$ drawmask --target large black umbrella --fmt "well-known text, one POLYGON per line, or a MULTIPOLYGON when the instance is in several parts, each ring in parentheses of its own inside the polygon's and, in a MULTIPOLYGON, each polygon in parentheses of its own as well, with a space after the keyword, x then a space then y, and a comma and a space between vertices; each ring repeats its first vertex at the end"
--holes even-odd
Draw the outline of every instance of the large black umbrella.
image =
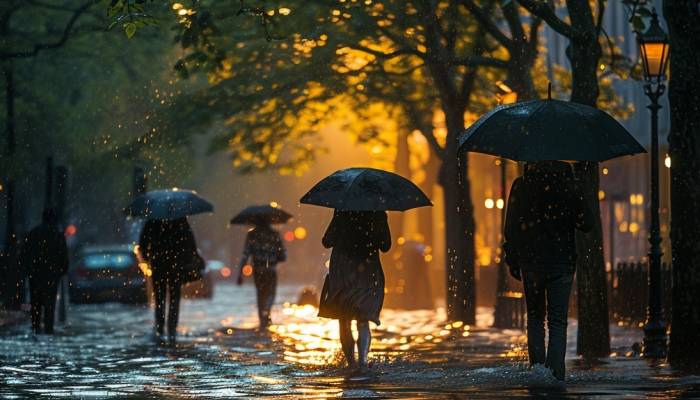
POLYGON ((232 224, 252 224, 265 223, 278 224, 285 223, 292 218, 292 215, 281 209, 270 205, 251 205, 240 212, 229 222, 232 224))
POLYGON ((592 107, 572 102, 549 99, 530 101, 498 107, 480 118, 459 137, 460 150, 483 153, 519 161, 569 160, 576 161, 594 161, 599 162, 625 155, 632 155, 646 151, 627 130, 611 116, 603 111, 592 107))
POLYGON ((126 214, 133 217, 140 217, 150 219, 175 219, 184 217, 190 215, 211 212, 213 211, 213 205, 193 191, 180 189, 168 189, 162 190, 150 191, 135 198, 125 210, 126 214))
POLYGON ((349 168, 333 173, 319 182, 301 198, 300 203, 310 204, 337 209, 343 211, 403 211, 414 208, 433 205, 427 196, 412 182, 396 174, 381 170, 369 168, 349 168))

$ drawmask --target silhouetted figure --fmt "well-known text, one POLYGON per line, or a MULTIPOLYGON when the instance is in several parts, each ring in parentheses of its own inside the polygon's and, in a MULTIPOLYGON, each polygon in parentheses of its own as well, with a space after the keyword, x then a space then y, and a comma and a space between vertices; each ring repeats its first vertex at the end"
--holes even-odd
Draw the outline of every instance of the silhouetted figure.
POLYGON ((523 279, 528 315, 527 329, 530 364, 542 364, 551 369, 556 379, 563 380, 565 375, 566 329, 569 297, 575 270, 576 257, 575 230, 589 231, 593 225, 593 216, 583 197, 583 193, 575 186, 570 166, 565 162, 548 161, 528 164, 525 174, 514 181, 509 198, 505 225, 506 259, 513 277, 518 280, 523 279), (545 353, 545 341, 544 320, 546 316, 549 333, 549 343, 545 353))
POLYGON ((238 285, 242 284, 242 269, 249 259, 252 259, 253 274, 257 295, 258 312, 261 330, 266 328, 271 322, 271 309, 275 299, 277 283, 277 275, 276 268, 277 264, 286 260, 286 250, 278 233, 269 224, 259 223, 247 233, 242 257, 239 266, 238 285))
POLYGON ((385 280, 379 256, 379 251, 386 252, 391 248, 391 238, 386 213, 382 211, 345 212, 336 210, 332 220, 322 240, 323 245, 327 248, 333 248, 330 261, 329 271, 322 291, 319 309, 319 317, 339 319, 340 338, 344 354, 350 368, 355 366, 355 343, 351 329, 351 321, 356 319, 358 332, 358 356, 360 368, 365 368, 371 340, 369 321, 380 325, 379 314, 383 305, 385 280))
POLYGON ((187 268, 197 257, 197 250, 194 236, 186 218, 172 220, 149 220, 145 225, 141 235, 139 244, 142 257, 148 262, 152 270, 152 277, 155 300, 155 334, 158 339, 164 338, 165 309, 167 294, 168 302, 168 308, 167 325, 170 343, 175 341, 179 310, 180 296, 180 290, 187 268))
POLYGON ((57 215, 53 209, 46 209, 43 213, 42 223, 30 231, 21 249, 20 262, 28 275, 30 287, 31 315, 33 333, 42 333, 53 334, 54 328, 55 309, 58 285, 63 275, 67 272, 69 263, 67 244, 64 236, 58 227, 57 215), (43 318, 43 331, 41 324, 43 318))

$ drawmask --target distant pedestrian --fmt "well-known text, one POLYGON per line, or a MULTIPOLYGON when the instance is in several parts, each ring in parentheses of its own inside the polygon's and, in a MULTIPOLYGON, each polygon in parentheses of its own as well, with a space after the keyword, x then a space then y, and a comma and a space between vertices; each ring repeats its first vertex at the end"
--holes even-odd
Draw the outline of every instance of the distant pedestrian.
POLYGON ((568 302, 575 270, 576 258, 575 230, 589 231, 593 225, 593 215, 575 181, 569 164, 555 161, 544 161, 528 164, 525 174, 514 181, 509 197, 505 225, 505 241, 506 259, 513 277, 518 280, 523 280, 528 316, 527 326, 529 359, 531 365, 542 364, 551 369, 557 379, 564 380, 568 302), (549 343, 545 352, 545 336, 544 321, 546 316, 549 333, 549 343))
POLYGON ((286 249, 278 232, 272 228, 268 222, 260 221, 248 231, 245 241, 243 253, 239 266, 239 273, 237 281, 239 285, 243 283, 243 267, 252 259, 253 276, 256 289, 259 321, 259 328, 264 331, 271 323, 271 310, 275 299, 277 283, 277 273, 276 268, 278 263, 286 261, 286 249))
POLYGON ((179 306, 181 293, 180 289, 190 265, 199 257, 194 236, 186 217, 176 219, 150 219, 145 225, 141 234, 139 245, 142 258, 149 263, 152 270, 152 276, 155 299, 155 335, 158 340, 165 340, 164 329, 166 317, 166 297, 168 306, 167 325, 168 339, 173 344, 177 334, 176 330, 178 322, 179 306))
POLYGON ((369 321, 380 324, 379 315, 384 301, 384 276, 378 252, 387 252, 392 246, 386 211, 336 211, 322 241, 326 248, 333 248, 327 277, 322 291, 319 309, 319 317, 339 319, 340 338, 343 352, 349 367, 355 367, 359 361, 360 368, 366 368, 371 339, 369 321), (355 343, 351 329, 351 321, 356 319, 358 332, 358 361, 355 357, 355 343))
POLYGON ((31 314, 32 330, 37 334, 41 333, 54 334, 54 327, 55 309, 58 285, 63 275, 67 273, 69 262, 68 251, 65 238, 58 226, 57 215, 53 209, 47 209, 43 212, 42 223, 31 230, 25 240, 20 252, 20 263, 28 275, 30 288, 31 314))

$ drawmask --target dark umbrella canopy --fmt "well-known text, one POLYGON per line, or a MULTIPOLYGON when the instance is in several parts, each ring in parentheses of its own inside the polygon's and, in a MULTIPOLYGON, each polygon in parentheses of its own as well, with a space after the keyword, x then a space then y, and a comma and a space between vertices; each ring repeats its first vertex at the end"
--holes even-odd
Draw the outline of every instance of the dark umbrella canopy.
POLYGON ((611 116, 599 109, 577 103, 557 100, 536 100, 498 107, 480 118, 459 137, 460 150, 483 153, 519 161, 540 161, 555 160, 594 161, 599 162, 626 155, 645 153, 644 149, 625 128, 611 116))
POLYGON ((191 215, 210 212, 213 212, 213 205, 193 191, 180 189, 167 189, 163 190, 150 191, 135 198, 125 210, 126 214, 133 217, 140 217, 150 219, 176 219, 191 215))
POLYGON ((301 203, 333 208, 343 211, 403 211, 414 208, 433 205, 427 196, 412 182, 396 174, 381 170, 369 168, 350 168, 335 172, 319 182, 300 199, 301 203))
POLYGON ((263 223, 278 224, 285 223, 292 218, 292 215, 279 208, 268 205, 251 205, 240 212, 229 222, 232 224, 253 224, 263 223))

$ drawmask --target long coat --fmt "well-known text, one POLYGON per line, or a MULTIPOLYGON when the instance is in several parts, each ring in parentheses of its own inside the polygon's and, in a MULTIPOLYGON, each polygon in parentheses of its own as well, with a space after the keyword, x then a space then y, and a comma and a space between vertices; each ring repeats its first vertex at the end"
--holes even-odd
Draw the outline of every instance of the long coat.
POLYGON ((384 301, 384 276, 379 256, 379 251, 386 252, 392 247, 386 212, 336 212, 321 242, 327 248, 333 248, 327 277, 322 291, 319 310, 319 316, 327 318, 365 320, 380 324, 379 315, 384 301))
POLYGON ((145 225, 141 234, 139 244, 141 255, 150 265, 154 280, 168 280, 172 282, 181 282, 184 277, 184 273, 187 267, 197 255, 197 250, 194 236, 186 218, 172 220, 149 220, 145 225))
POLYGON ((573 180, 568 165, 561 162, 540 162, 514 181, 509 197, 505 222, 506 260, 511 266, 545 270, 561 268, 573 269, 576 259, 575 230, 589 231, 593 225, 593 215, 583 196, 583 193, 573 180))
POLYGON ((24 242, 21 249, 19 262, 27 274, 32 284, 43 284, 48 285, 55 284, 61 276, 67 272, 69 261, 67 246, 64 235, 56 227, 46 223, 42 223, 30 231, 24 242))

